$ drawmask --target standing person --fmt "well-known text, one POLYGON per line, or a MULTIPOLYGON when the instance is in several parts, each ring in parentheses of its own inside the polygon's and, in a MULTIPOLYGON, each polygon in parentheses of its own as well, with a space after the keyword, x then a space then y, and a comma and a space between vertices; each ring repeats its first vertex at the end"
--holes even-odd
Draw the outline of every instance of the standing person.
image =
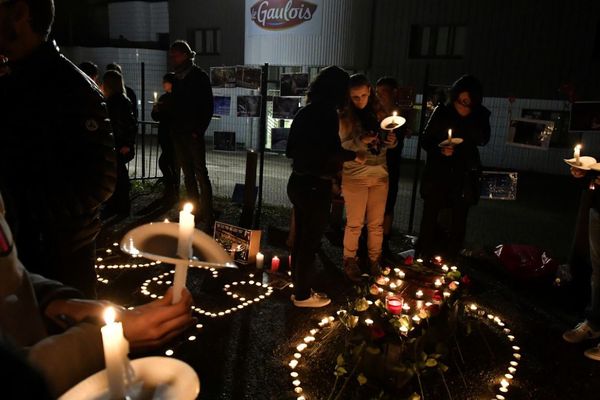
POLYGON ((416 253, 425 258, 438 254, 443 254, 451 259, 455 258, 462 248, 466 231, 466 225, 469 208, 477 203, 479 198, 479 180, 481 165, 478 147, 487 144, 490 138, 489 110, 482 105, 482 85, 474 76, 466 75, 457 80, 450 89, 449 102, 436 107, 427 124, 422 139, 422 147, 427 153, 427 159, 421 182, 421 195, 424 201, 419 237, 416 248, 416 253), (449 209, 451 219, 446 237, 441 234, 442 230, 439 223, 440 214, 443 209, 449 209), (460 138, 463 142, 454 146, 439 146, 443 141, 448 139, 448 129, 451 129, 452 138, 460 138))
MULTIPOLYGON (((578 168, 571 168, 571 174, 576 178, 580 179, 585 186, 591 198, 591 202, 589 212, 589 226, 588 224, 590 259, 592 268, 591 279, 591 297, 585 320, 563 334, 564 340, 571 343, 578 343, 588 339, 600 338, 600 177, 596 171, 592 171, 588 172, 578 168)), ((584 355, 589 358, 600 361, 600 345, 584 351, 584 355)))
POLYGON ((331 203, 331 195, 332 181, 340 171, 343 161, 355 159, 364 161, 364 157, 359 156, 356 152, 342 149, 338 132, 339 126, 337 109, 343 106, 347 94, 348 74, 336 66, 331 66, 322 70, 310 85, 307 95, 307 105, 297 113, 291 125, 286 152, 286 156, 292 159, 292 173, 288 181, 287 192, 294 209, 295 235, 292 250, 292 277, 294 284, 293 304, 298 307, 321 307, 330 303, 330 299, 311 290, 315 274, 315 256, 328 221, 331 203))
POLYGON ((58 52, 56 46, 46 40, 55 14, 53 0, 14 0, 0 2, 0 59, 8 59, 8 73, 0 77, 0 131, 3 139, 0 148, 0 186, 10 211, 7 217, 15 234, 22 260, 30 270, 77 288, 90 297, 95 297, 95 239, 101 228, 99 214, 100 206, 114 190, 116 170, 112 135, 102 93, 78 68, 58 52))
POLYGON ((172 136, 178 161, 183 171, 186 190, 188 198, 194 203, 194 209, 199 211, 200 220, 206 224, 205 228, 206 232, 212 232, 214 221, 212 190, 206 163, 205 133, 213 116, 213 95, 208 75, 193 63, 195 55, 186 41, 178 40, 171 45, 169 52, 169 58, 175 73, 175 81, 173 85, 173 105, 172 136))
MULTIPOLYGON (((389 148, 386 153, 386 160, 389 179, 389 187, 385 207, 383 227, 383 242, 382 251, 384 256, 391 255, 391 251, 389 247, 389 241, 393 224, 394 210, 397 199, 400 175, 400 165, 404 143, 404 139, 407 132, 406 125, 395 130, 397 141, 397 146, 393 148, 389 148)), ((396 112, 400 115, 402 114, 397 102, 399 86, 397 80, 392 77, 381 77, 376 84, 376 95, 381 108, 381 115, 380 119, 391 115, 396 112)))
POLYGON ((129 100, 126 96, 122 77, 120 73, 114 70, 108 70, 103 77, 102 89, 105 96, 109 117, 113 131, 117 161, 117 180, 115 190, 112 196, 106 205, 104 218, 114 215, 121 217, 129 216, 131 209, 131 204, 129 194, 131 185, 130 184, 127 163, 134 158, 134 151, 135 137, 137 132, 136 121, 131 110, 131 104, 129 100))
MULTIPOLYGON (((138 104, 137 97, 134 90, 130 86, 124 85, 125 89, 125 93, 131 104, 131 109, 137 124, 139 117, 138 104)), ((116 71, 120 73, 122 77, 124 76, 121 65, 113 62, 106 65, 105 72, 110 71, 116 71)), ((124 84, 126 79, 123 78, 124 84)))
POLYGON ((396 135, 391 131, 384 137, 380 129, 374 104, 376 100, 369 81, 362 73, 350 76, 349 85, 349 100, 340 116, 340 136, 343 148, 366 155, 365 163, 350 160, 343 163, 342 180, 342 192, 346 208, 347 219, 344 234, 343 267, 348 278, 354 281, 361 281, 361 273, 356 256, 361 232, 366 220, 367 232, 367 243, 370 271, 372 275, 378 275, 382 249, 384 213, 388 189, 388 175, 386 161, 387 148, 396 147, 396 135))
POLYGON ((158 133, 158 139, 161 150, 161 154, 158 163, 163 176, 164 190, 161 202, 164 205, 169 206, 178 201, 179 197, 180 173, 174 150, 173 140, 171 136, 173 108, 173 99, 172 90, 175 77, 175 73, 166 73, 163 78, 163 88, 165 92, 160 96, 158 100, 153 106, 151 115, 153 120, 159 122, 158 133))
POLYGON ((83 61, 85 62, 80 63, 78 67, 83 72, 98 85, 100 84, 99 79, 99 70, 98 66, 94 63, 90 61, 83 61))

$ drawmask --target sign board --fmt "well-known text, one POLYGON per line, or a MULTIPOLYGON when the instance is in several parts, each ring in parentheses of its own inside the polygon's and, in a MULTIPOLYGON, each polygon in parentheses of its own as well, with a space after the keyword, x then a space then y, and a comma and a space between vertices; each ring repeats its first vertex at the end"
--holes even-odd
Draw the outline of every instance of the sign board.
POLYGON ((261 230, 252 230, 243 228, 217 221, 215 223, 213 239, 218 243, 231 255, 235 262, 243 264, 254 263, 256 260, 256 255, 260 248, 261 230))
POLYGON ((248 36, 261 35, 279 35, 283 34, 304 35, 317 35, 321 34, 323 8, 323 0, 246 0, 246 33, 248 36))

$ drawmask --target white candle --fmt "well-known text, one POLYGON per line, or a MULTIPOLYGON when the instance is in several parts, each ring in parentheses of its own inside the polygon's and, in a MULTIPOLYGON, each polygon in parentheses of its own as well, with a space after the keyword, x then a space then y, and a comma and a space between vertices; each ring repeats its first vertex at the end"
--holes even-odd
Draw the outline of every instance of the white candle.
POLYGON ((182 290, 185 285, 187 277, 187 272, 189 261, 192 255, 192 241, 194 229, 194 215, 190 212, 194 209, 191 203, 186 203, 183 209, 179 214, 179 228, 177 254, 182 260, 176 264, 173 288, 173 304, 177 303, 181 298, 181 294, 182 290))
POLYGON ((452 129, 448 129, 448 142, 451 142, 452 138, 452 129))
POLYGON ((581 144, 577 144, 574 149, 574 156, 576 164, 579 165, 580 163, 580 151, 582 146, 581 144))
POLYGON ((260 252, 258 252, 256 256, 256 268, 258 269, 262 269, 264 264, 264 254, 260 252))
POLYGON ((113 307, 108 307, 104 313, 104 317, 106 325, 101 328, 105 362, 111 399, 120 399, 125 398, 125 378, 127 354, 129 351, 129 345, 123 334, 122 322, 115 322, 116 313, 113 307))
POLYGON ((154 97, 154 101, 156 104, 157 100, 158 93, 156 92, 153 93, 154 97))

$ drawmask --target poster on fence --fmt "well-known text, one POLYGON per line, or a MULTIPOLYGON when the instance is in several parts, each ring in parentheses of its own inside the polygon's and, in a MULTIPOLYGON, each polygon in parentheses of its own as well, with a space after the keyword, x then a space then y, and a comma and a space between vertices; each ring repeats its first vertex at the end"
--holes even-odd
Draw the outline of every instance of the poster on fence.
POLYGON ((234 87, 236 86, 236 67, 210 67, 210 76, 211 84, 213 88, 234 87))
POLYGON ((261 96, 237 96, 237 117, 260 117, 261 113, 261 96))
POLYGON ((214 227, 214 240, 222 246, 226 252, 228 252, 235 261, 244 264, 256 262, 256 255, 260 248, 260 244, 261 230, 252 230, 243 228, 217 221, 214 227))
POLYGON ((309 82, 309 77, 308 73, 285 73, 281 74, 280 85, 280 92, 281 96, 301 96, 305 95, 309 82))
POLYGON ((273 96, 273 118, 280 119, 293 119, 296 114, 300 108, 301 104, 301 97, 285 97, 273 96))
POLYGON ((229 116, 231 112, 231 96, 213 96, 214 103, 214 107, 213 114, 221 116, 229 116))
POLYGON ((548 150, 550 141, 554 127, 554 121, 537 120, 525 118, 515 118, 510 121, 510 126, 507 139, 507 144, 514 146, 524 147, 533 149, 544 150, 548 150))
POLYGON ((243 66, 236 66, 236 85, 239 87, 251 89, 258 89, 260 88, 262 72, 260 68, 247 67, 243 66))

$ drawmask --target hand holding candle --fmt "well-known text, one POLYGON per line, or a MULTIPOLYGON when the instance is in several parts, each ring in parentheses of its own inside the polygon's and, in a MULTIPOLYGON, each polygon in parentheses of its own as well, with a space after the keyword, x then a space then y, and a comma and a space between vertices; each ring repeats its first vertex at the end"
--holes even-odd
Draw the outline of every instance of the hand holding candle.
POLYGON ((192 256, 192 242, 194 230, 194 215, 192 214, 193 206, 191 203, 186 203, 183 209, 179 214, 179 230, 177 250, 177 254, 182 260, 176 264, 173 288, 173 305, 181 300, 181 293, 182 289, 185 285, 187 277, 187 271, 189 260, 192 256))
POLYGON ((127 355, 129 351, 129 345, 123 334, 122 322, 115 322, 116 313, 113 307, 108 307, 104 313, 104 317, 106 325, 101 328, 101 332, 110 394, 112 399, 120 399, 125 398, 125 379, 127 355))

